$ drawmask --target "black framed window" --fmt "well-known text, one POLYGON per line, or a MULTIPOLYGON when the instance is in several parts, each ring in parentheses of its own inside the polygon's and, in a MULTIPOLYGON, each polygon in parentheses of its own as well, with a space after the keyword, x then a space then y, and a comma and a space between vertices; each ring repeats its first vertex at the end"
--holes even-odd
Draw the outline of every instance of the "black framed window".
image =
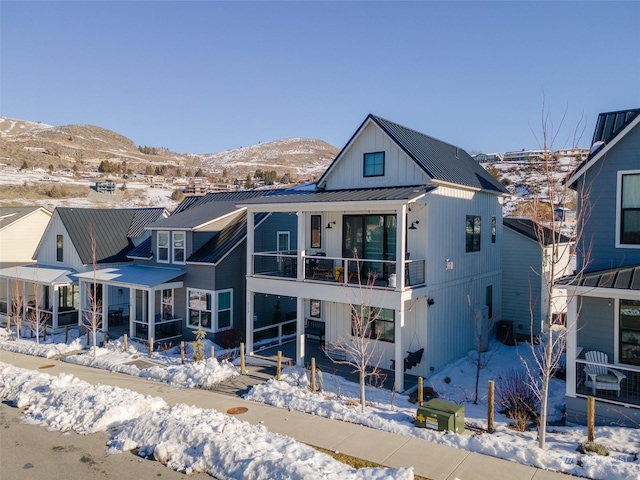
POLYGON ((632 365, 640 365, 640 301, 620 299, 619 304, 619 362, 632 365))
POLYGON ((466 253, 475 252, 479 252, 481 247, 481 216, 467 215, 466 218, 466 253))
POLYGON ((497 229, 497 219, 494 215, 491 219, 491 243, 494 244, 496 243, 497 229))
POLYGON ((311 215, 311 248, 321 248, 322 244, 322 238, 321 234, 322 228, 322 215, 311 215))
POLYGON ((637 245, 640 244, 640 174, 622 174, 621 191, 620 237, 620 243, 637 245))
POLYGON ((488 309, 488 317, 490 320, 493 316, 493 286, 489 284, 486 288, 485 297, 485 304, 487 305, 488 309))
POLYGON ((57 235, 56 238, 56 258, 58 262, 62 262, 63 260, 63 247, 64 243, 63 239, 63 235, 57 235))
POLYGON ((395 311, 391 309, 379 308, 366 306, 364 307, 357 305, 352 307, 351 316, 351 332, 352 336, 362 336, 376 340, 388 342, 395 342, 395 320, 394 322, 395 311))
POLYGON ((365 153, 363 161, 363 176, 366 177, 383 176, 385 172, 385 152, 375 152, 371 153, 365 153))

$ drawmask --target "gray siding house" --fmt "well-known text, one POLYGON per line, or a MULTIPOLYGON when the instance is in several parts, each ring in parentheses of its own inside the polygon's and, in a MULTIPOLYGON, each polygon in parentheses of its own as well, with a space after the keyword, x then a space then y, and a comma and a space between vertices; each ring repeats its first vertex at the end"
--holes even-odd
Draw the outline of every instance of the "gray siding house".
POLYGON ((599 114, 590 155, 569 178, 570 186, 578 192, 578 227, 584 230, 577 244, 577 268, 582 274, 567 281, 565 288, 569 297, 567 320, 568 329, 567 352, 567 420, 582 423, 586 421, 586 396, 596 396, 596 419, 603 423, 637 425, 640 421, 640 109, 599 114))

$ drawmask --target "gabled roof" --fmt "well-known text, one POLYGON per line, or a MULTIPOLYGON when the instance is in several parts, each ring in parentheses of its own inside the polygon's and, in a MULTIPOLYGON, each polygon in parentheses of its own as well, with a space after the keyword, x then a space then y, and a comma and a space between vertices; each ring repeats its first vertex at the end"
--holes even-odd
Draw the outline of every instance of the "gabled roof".
POLYGON ((509 194, 508 190, 475 161, 467 152, 460 148, 372 114, 369 114, 364 121, 318 181, 318 185, 324 186, 328 175, 357 136, 370 121, 380 127, 433 181, 459 185, 502 194, 509 194))
POLYGON ((601 158, 622 138, 640 122, 640 109, 630 109, 621 111, 603 113, 599 114, 592 142, 591 151, 589 155, 576 169, 570 176, 568 182, 569 186, 573 187, 579 178, 595 163, 601 158))
POLYGON ((167 218, 161 219, 149 225, 148 229, 159 230, 167 229, 190 230, 206 225, 219 218, 231 214, 237 210, 236 204, 244 200, 268 195, 278 190, 252 190, 250 191, 211 193, 196 197, 187 197, 176 209, 172 215, 167 218))
POLYGON ((163 208, 143 209, 95 209, 58 207, 55 211, 59 216, 83 264, 92 264, 91 225, 95 228, 97 242, 96 247, 96 263, 105 263, 128 262, 127 254, 134 246, 128 235, 132 231, 136 233, 139 229, 144 227, 145 223, 151 221, 162 214, 163 208))
MULTIPOLYGON (((533 241, 538 242, 538 236, 540 231, 540 227, 542 227, 543 242, 545 246, 552 244, 553 236, 552 230, 546 227, 538 225, 532 220, 526 218, 504 217, 503 220, 503 225, 512 230, 525 236, 533 241)), ((558 232, 556 232, 557 243, 570 243, 570 238, 558 232)))
MULTIPOLYGON (((238 212, 235 218, 230 222, 226 222, 224 227, 218 232, 199 249, 195 252, 187 259, 187 263, 199 263, 216 264, 223 258, 236 246, 246 238, 247 230, 247 218, 246 209, 238 212)), ((256 225, 266 218, 267 214, 258 214, 255 218, 256 225)))
POLYGON ((145 208, 137 209, 134 213, 134 217, 133 219, 127 235, 130 238, 141 238, 146 232, 146 226, 155 221, 160 217, 168 215, 168 211, 165 208, 162 207, 158 208, 145 208))
POLYGON ((46 209, 42 207, 33 206, 31 207, 0 207, 0 230, 5 228, 30 214, 40 210, 47 213, 50 217, 52 213, 46 209))

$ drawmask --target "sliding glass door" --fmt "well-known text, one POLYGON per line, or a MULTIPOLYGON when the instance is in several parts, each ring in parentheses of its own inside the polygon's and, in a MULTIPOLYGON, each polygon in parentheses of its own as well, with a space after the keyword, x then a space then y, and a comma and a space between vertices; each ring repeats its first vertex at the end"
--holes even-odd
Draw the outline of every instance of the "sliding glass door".
POLYGON ((369 273, 375 273, 379 279, 385 279, 391 271, 392 265, 375 262, 366 262, 366 260, 396 260, 396 215, 369 214, 371 215, 344 215, 343 220, 343 257, 349 258, 354 256, 354 252, 357 252, 357 257, 364 260, 361 273, 365 279, 369 273))

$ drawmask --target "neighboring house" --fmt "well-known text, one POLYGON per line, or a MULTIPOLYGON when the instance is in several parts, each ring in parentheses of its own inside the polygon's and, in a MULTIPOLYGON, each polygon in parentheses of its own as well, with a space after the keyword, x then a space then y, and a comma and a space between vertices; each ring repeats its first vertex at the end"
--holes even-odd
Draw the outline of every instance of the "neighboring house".
POLYGON ((116 191, 116 182, 112 180, 102 181, 96 182, 95 188, 98 193, 103 193, 113 195, 115 195, 116 191))
POLYGON ((33 255, 52 215, 50 211, 42 207, 0 207, 0 268, 33 262, 33 255))
POLYGON ((404 389, 403 365, 409 351, 425 350, 421 361, 407 373, 428 377, 475 346, 472 309, 483 311, 490 317, 496 316, 501 300, 502 203, 507 190, 471 158, 464 150, 374 115, 368 115, 313 189, 290 190, 240 203, 248 212, 249 236, 247 244, 247 348, 250 354, 257 351, 256 341, 269 327, 273 333, 291 330, 297 333, 295 361, 302 365, 305 360, 305 322, 312 320, 328 346, 342 338, 348 339, 351 333, 351 305, 360 306, 362 293, 367 297, 365 309, 380 309, 371 335, 379 340, 374 344, 383 369, 395 363, 395 388, 404 389), (260 214, 277 213, 295 218, 296 224, 292 231, 268 229, 265 224, 254 230, 260 214), (358 283, 358 275, 365 284, 370 274, 375 275, 375 285, 369 292, 358 283))
MULTIPOLYGON (((95 265, 99 269, 133 262, 126 255, 149 236, 144 226, 168 214, 164 208, 115 209, 92 209, 57 207, 53 213, 33 256, 34 264, 0 269, 0 278, 3 282, 2 301, 10 304, 9 299, 19 298, 18 304, 23 306, 22 315, 25 321, 30 312, 38 310, 47 317, 47 325, 54 330, 70 325, 78 325, 81 307, 79 286, 77 275, 83 272, 93 272, 92 232, 95 232, 95 265)), ((128 300, 117 294, 119 304, 124 308, 128 304, 128 300)), ((101 299, 106 298, 108 292, 100 292, 101 299)), ((8 309, 4 317, 12 312, 8 309)))
POLYGON ((503 156, 503 161, 508 162, 537 162, 542 161, 546 158, 552 158, 552 152, 547 150, 523 150, 517 151, 505 152, 503 156))
POLYGON ((599 114, 590 155, 569 178, 569 184, 578 193, 578 229, 582 228, 583 232, 577 243, 577 272, 585 272, 565 283, 569 301, 567 316, 568 326, 566 404, 568 421, 586 423, 587 396, 596 396, 596 418, 598 422, 638 426, 640 422, 640 109, 599 114))
POLYGON ((475 161, 482 163, 495 162, 503 162, 503 157, 501 153, 480 153, 472 156, 475 161))
MULTIPOLYGON (((525 218, 504 218, 502 266, 502 309, 501 316, 504 321, 513 321, 515 335, 525 340, 537 337, 542 333, 549 306, 549 282, 552 266, 554 280, 574 272, 570 266, 571 254, 571 239, 558 233, 554 243, 552 230, 525 218), (554 254, 557 258, 552 262, 548 261, 554 254)), ((564 315, 566 311, 566 297, 561 293, 553 293, 551 305, 552 313, 556 318, 556 323, 564 324, 564 315)))
MULTIPOLYGON (((236 207, 236 203, 253 197, 267 195, 270 191, 245 191, 229 193, 211 193, 203 196, 185 198, 171 215, 149 224, 145 227, 150 236, 136 248, 128 252, 127 257, 134 263, 98 270, 95 275, 96 280, 103 292, 109 292, 104 302, 103 309, 107 316, 107 329, 121 331, 136 339, 164 344, 177 342, 183 338, 189 341, 196 339, 192 332, 201 326, 211 340, 218 340, 222 333, 235 329, 239 338, 244 332, 245 307, 246 211, 236 207), (125 297, 124 311, 119 311, 123 306, 118 300, 125 297), (118 299, 113 299, 113 292, 118 292, 118 299)), ((93 271, 78 274, 82 284, 90 285, 94 278, 93 271)))

